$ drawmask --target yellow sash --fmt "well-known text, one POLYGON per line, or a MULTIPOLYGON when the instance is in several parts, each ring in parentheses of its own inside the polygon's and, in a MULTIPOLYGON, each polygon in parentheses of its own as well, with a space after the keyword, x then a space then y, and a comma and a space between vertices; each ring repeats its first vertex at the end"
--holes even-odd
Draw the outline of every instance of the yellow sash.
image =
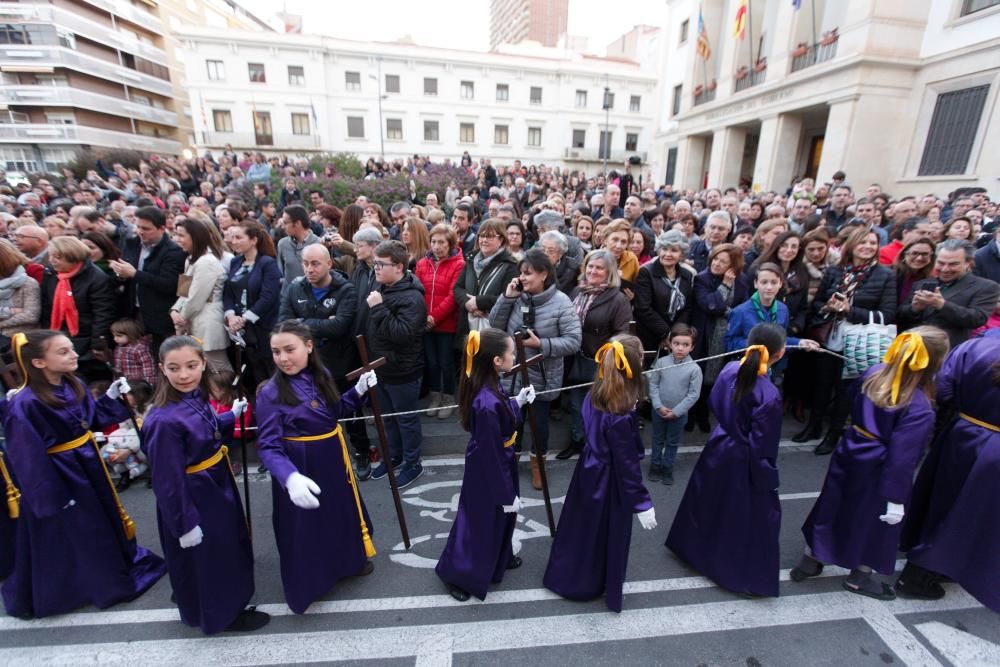
POLYGON ((288 436, 283 439, 294 442, 315 442, 329 439, 336 436, 340 442, 344 464, 347 472, 348 482, 352 489, 358 514, 363 541, 367 557, 371 558, 377 554, 365 520, 356 480, 345 440, 343 436, 341 425, 339 423, 335 429, 325 434, 309 436, 288 436))
POLYGON ((518 432, 515 430, 514 434, 507 440, 503 444, 503 448, 508 448, 514 445, 518 435, 518 432))
POLYGON ((186 474, 193 474, 207 470, 226 458, 228 465, 228 447, 224 445, 210 457, 199 463, 188 466, 185 469, 186 474))
POLYGON ((1000 426, 996 425, 980 420, 965 413, 960 413, 961 418, 971 423, 995 432, 1000 432, 1000 426))
POLYGON ((870 439, 875 440, 879 440, 879 438, 873 434, 861 427, 857 425, 853 425, 853 429, 860 434, 870 439))
POLYGON ((13 482, 5 463, 3 454, 0 454, 0 475, 2 475, 6 489, 6 496, 8 512, 10 519, 16 519, 19 517, 19 504, 21 494, 13 482))
POLYGON ((122 523, 126 538, 130 540, 134 539, 136 530, 135 523, 128 514, 121 502, 106 466, 103 462, 99 448, 92 432, 88 431, 79 437, 71 441, 55 445, 46 450, 47 454, 52 455, 72 450, 78 448, 89 441, 92 443, 110 489, 122 523))

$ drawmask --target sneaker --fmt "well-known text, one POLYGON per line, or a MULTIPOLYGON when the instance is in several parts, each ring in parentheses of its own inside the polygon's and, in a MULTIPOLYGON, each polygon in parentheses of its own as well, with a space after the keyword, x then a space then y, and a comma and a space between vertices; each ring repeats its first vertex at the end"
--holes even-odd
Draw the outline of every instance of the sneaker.
MULTIPOLYGON (((371 478, 374 479, 381 479, 387 475, 388 471, 384 462, 382 462, 372 471, 371 478)), ((402 459, 392 459, 392 465, 393 471, 397 471, 402 465, 402 459)))
POLYGON ((442 420, 446 420, 451 418, 454 412, 454 406, 455 398, 453 395, 441 394, 441 404, 437 414, 438 419, 442 420))
POLYGON ((427 407, 428 411, 426 413, 428 417, 436 417, 438 410, 442 403, 442 395, 440 392, 430 391, 430 400, 427 407))
POLYGON ((360 458, 355 458, 356 466, 355 474, 357 481, 366 481, 372 477, 372 468, 366 457, 360 458))
POLYGON ((266 474, 269 472, 266 466, 262 462, 257 468, 256 470, 257 474, 266 474))
POLYGON ((673 485, 674 481, 672 470, 671 468, 666 468, 666 466, 663 470, 662 484, 667 485, 673 485))
POLYGON ((418 463, 408 464, 401 469, 396 478, 398 488, 404 488, 408 486, 421 476, 423 472, 422 464, 418 463))
POLYGON ((240 612, 236 619, 225 629, 225 632, 252 632, 260 629, 268 624, 270 620, 270 615, 263 612, 257 611, 256 606, 250 606, 240 612))
POLYGON ((647 477, 650 482, 658 482, 662 480, 662 467, 651 463, 648 473, 647 477))
POLYGON ((132 479, 128 473, 122 473, 119 477, 118 481, 115 485, 116 492, 121 493, 128 489, 131 484, 132 479))

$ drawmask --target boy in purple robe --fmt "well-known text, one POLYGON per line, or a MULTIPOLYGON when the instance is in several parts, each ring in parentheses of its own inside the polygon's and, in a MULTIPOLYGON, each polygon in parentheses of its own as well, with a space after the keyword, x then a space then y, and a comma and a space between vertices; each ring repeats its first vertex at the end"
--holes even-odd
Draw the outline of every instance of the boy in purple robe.
POLYGON ((102 609, 140 596, 165 574, 163 559, 136 544, 134 537, 135 525, 123 509, 91 433, 129 418, 126 408, 117 400, 129 388, 124 379, 116 380, 96 402, 74 373, 79 359, 69 338, 56 331, 38 331, 13 336, 13 347, 26 384, 8 401, 4 424, 8 453, 7 461, 20 489, 13 570, 4 583, 2 593, 7 614, 23 618, 42 617, 65 613, 89 604, 102 609))
POLYGON ((641 374, 643 353, 640 341, 632 335, 617 335, 599 349, 595 357, 599 368, 592 389, 583 399, 582 414, 585 442, 567 493, 543 582, 547 588, 567 599, 587 601, 605 594, 607 607, 614 612, 621 612, 623 599, 622 589, 626 574, 633 519, 635 515, 645 530, 656 528, 655 511, 642 479, 641 464, 644 449, 640 437, 635 405, 643 393, 644 385, 641 374))
POLYGON ((1000 335, 968 340, 955 348, 945 361, 937 378, 937 400, 940 406, 954 413, 922 465, 915 484, 910 513, 904 528, 902 548, 907 551, 908 561, 896 583, 896 591, 903 596, 938 599, 946 594, 938 581, 943 574, 958 583, 981 603, 996 612, 1000 612, 1000 491, 1000 423, 997 418, 1000 404, 1000 335))
POLYGON ((511 371, 514 361, 514 342, 510 335, 498 329, 488 328, 481 332, 471 331, 465 345, 465 371, 459 387, 459 412, 461 425, 470 435, 457 514, 444 549, 436 567, 436 573, 448 586, 450 594, 459 601, 467 601, 471 594, 484 601, 490 583, 500 583, 506 570, 520 567, 522 560, 512 552, 512 538, 521 504, 517 468, 517 456, 514 449, 522 406, 534 400, 534 388, 530 386, 523 388, 515 399, 508 399, 500 385, 500 374, 511 371))
POLYGON ((764 322, 753 327, 747 337, 748 347, 741 361, 730 363, 724 367, 711 391, 709 403, 718 423, 695 466, 665 543, 676 555, 722 587, 743 596, 778 596, 779 562, 779 538, 781 510, 778 494, 779 478, 776 462, 782 421, 782 402, 778 390, 767 377, 768 369, 784 357, 786 337, 785 328, 764 322))
POLYGON ((336 424, 342 415, 351 416, 363 406, 365 392, 376 383, 374 370, 363 374, 354 387, 341 396, 330 373, 324 368, 309 327, 293 319, 280 323, 269 339, 277 372, 259 392, 257 403, 260 459, 272 475, 273 522, 286 601, 293 613, 303 614, 311 603, 326 594, 337 581, 347 577, 370 574, 374 568, 369 558, 375 556, 370 519, 360 495, 341 427, 336 424))
POLYGON ((19 512, 19 491, 6 463, 6 454, 0 449, 0 473, 2 477, 0 481, 4 488, 3 493, 7 504, 0 503, 0 581, 6 579, 13 570, 15 547, 17 520, 19 512))
POLYGON ((824 563, 833 563, 852 571, 842 585, 847 591, 881 600, 892 600, 896 596, 890 585, 872 579, 872 570, 889 575, 893 574, 902 521, 911 493, 915 468, 933 434, 935 414, 929 395, 933 392, 935 375, 949 350, 948 334, 934 327, 922 326, 897 336, 885 356, 885 363, 872 367, 859 379, 852 409, 852 428, 843 435, 833 454, 823 488, 802 529, 807 545, 806 552, 790 576, 795 582, 821 574, 824 563))
POLYGON ((223 631, 250 631, 265 626, 270 616, 246 607, 254 593, 253 554, 245 515, 224 442, 231 441, 235 421, 246 405, 245 398, 235 401, 230 412, 217 415, 207 401, 210 394, 204 350, 196 339, 188 336, 173 336, 159 347, 159 377, 151 411, 143 424, 143 445, 151 467, 160 537, 181 621, 209 635, 223 631))

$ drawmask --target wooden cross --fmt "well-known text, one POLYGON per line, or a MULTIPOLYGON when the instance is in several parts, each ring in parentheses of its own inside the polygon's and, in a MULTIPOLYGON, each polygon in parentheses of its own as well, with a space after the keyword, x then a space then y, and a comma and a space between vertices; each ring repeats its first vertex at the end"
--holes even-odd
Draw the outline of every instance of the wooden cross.
MULTIPOLYGON (((532 445, 537 462, 550 533, 550 536, 554 537, 556 527, 552 507, 546 471, 544 453, 540 452, 539 432, 532 404, 528 403, 527 408, 527 414, 532 434, 532 445)), ((534 355, 531 359, 526 359, 526 355, 523 340, 520 336, 514 335, 518 362, 516 367, 520 372, 523 387, 529 386, 529 367, 542 361, 543 355, 534 355)))
MULTIPOLYGON (((375 388, 369 388, 368 392, 372 411, 378 435, 380 452, 383 463, 386 467, 396 512, 405 548, 409 550, 411 545, 398 487, 393 467, 379 401, 375 388)), ((366 372, 377 369, 386 363, 384 356, 369 362, 364 335, 356 335, 356 343, 363 366, 347 374, 346 379, 351 381, 356 379, 366 372)))

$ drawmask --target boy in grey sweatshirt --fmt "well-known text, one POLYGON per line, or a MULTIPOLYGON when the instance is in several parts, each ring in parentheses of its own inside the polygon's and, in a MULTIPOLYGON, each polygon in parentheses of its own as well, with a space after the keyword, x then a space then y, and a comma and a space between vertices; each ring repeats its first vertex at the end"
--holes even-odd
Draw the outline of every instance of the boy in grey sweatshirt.
POLYGON ((651 464, 647 478, 652 482, 661 481, 668 486, 673 484, 673 465, 689 411, 698 400, 702 385, 702 372, 700 367, 689 358, 694 346, 697 331, 687 324, 679 323, 674 325, 660 345, 665 349, 669 349, 670 354, 660 357, 653 366, 653 372, 648 374, 648 392, 652 405, 652 416, 653 428, 651 464))

